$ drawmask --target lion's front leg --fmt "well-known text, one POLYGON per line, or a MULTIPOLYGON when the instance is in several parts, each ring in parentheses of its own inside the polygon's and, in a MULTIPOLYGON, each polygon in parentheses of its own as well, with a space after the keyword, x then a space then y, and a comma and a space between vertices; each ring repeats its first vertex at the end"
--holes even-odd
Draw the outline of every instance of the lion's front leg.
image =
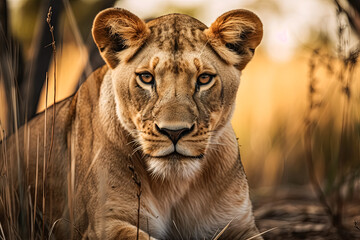
POLYGON ((82 239, 84 240, 86 239, 90 240, 105 239, 112 240, 110 239, 132 240, 137 239, 137 233, 139 240, 157 240, 152 237, 147 233, 140 229, 138 233, 136 232, 138 231, 137 227, 127 222, 121 220, 115 219, 106 219, 108 220, 98 221, 97 227, 96 225, 94 230, 90 226, 87 230, 82 239))

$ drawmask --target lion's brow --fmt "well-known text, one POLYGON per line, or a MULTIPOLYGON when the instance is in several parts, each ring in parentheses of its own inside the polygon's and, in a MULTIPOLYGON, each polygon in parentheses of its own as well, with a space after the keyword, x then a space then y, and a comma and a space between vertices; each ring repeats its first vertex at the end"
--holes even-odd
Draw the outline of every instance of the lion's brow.
POLYGON ((151 67, 154 71, 159 62, 159 57, 155 57, 152 62, 151 67))

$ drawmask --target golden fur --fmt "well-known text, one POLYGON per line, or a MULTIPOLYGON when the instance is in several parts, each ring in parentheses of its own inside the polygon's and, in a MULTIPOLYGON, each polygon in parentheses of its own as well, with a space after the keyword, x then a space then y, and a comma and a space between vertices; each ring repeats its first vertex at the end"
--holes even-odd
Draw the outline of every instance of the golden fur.
MULTIPOLYGON (((31 160, 23 167, 30 172, 28 179, 13 177, 11 185, 15 190, 21 182, 29 182, 33 202, 35 193, 35 172, 38 167, 39 183, 43 172, 42 164, 45 157, 46 164, 45 201, 45 219, 50 226, 60 217, 71 222, 59 221, 54 228, 54 234, 60 239, 135 239, 137 234, 138 188, 140 181, 140 239, 201 239, 210 239, 230 222, 220 239, 246 239, 259 233, 254 222, 246 177, 240 159, 238 144, 230 122, 242 70, 250 60, 262 37, 262 25, 257 15, 245 10, 236 10, 223 14, 208 28, 196 19, 180 14, 172 14, 160 17, 146 23, 133 14, 123 9, 108 9, 98 13, 93 26, 93 37, 107 65, 95 71, 74 96, 57 104, 55 137, 51 160, 47 161, 49 146, 43 151, 37 152, 37 144, 42 147, 45 134, 49 141, 51 133, 52 114, 47 115, 48 131, 44 134, 45 113, 40 114, 19 131, 19 149, 21 161, 31 160), (24 157, 27 138, 22 136, 29 131, 29 157, 24 157), (210 81, 201 85, 198 79, 202 76, 210 81), (152 79, 151 84, 141 81, 142 77, 152 79)), ((7 139, 7 161, 16 155, 16 137, 7 139)), ((37 194, 38 206, 42 206, 42 184, 38 184, 37 194)), ((12 161, 11 169, 17 169, 16 162, 12 161)), ((6 212, 1 225, 6 226, 6 212)))

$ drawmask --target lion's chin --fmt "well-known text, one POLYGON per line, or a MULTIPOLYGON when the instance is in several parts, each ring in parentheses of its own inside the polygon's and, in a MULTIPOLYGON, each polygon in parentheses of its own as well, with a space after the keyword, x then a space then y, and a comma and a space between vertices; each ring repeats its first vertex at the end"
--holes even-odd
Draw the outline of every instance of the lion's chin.
POLYGON ((153 177, 157 178, 166 179, 173 178, 190 179, 194 177, 201 170, 202 162, 203 155, 195 156, 185 156, 178 153, 172 153, 165 156, 157 157, 152 156, 148 156, 146 161, 148 166, 148 170, 153 177))

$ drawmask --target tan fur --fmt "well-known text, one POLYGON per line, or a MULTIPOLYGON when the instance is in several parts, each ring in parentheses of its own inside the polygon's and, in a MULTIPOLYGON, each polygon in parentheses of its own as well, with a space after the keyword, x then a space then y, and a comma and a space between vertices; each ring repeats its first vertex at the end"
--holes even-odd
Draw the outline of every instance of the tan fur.
POLYGON ((144 42, 150 33, 147 28, 144 22, 139 18, 130 12, 124 9, 108 9, 110 10, 104 11, 95 18, 93 29, 93 36, 99 49, 101 50, 102 55, 109 66, 113 68, 118 64, 118 60, 116 56, 116 52, 112 48, 116 47, 113 45, 118 43, 115 38, 121 38, 123 41, 124 47, 130 47, 137 48, 141 46, 144 42))
POLYGON ((241 71, 251 59, 253 55, 253 52, 249 51, 250 48, 254 50, 260 43, 263 35, 262 24, 259 18, 253 13, 247 10, 242 9, 240 10, 236 10, 230 11, 220 16, 216 20, 205 33, 209 39, 210 43, 222 58, 230 64, 237 64, 241 71), (241 52, 240 56, 234 56, 234 54, 230 55, 224 44, 228 43, 237 45, 241 52))
MULTIPOLYGON (((170 14, 145 23, 133 14, 123 9, 108 9, 99 13, 94 22, 93 37, 107 64, 93 73, 74 96, 57 104, 56 127, 53 153, 46 169, 46 204, 45 219, 50 226, 59 218, 68 219, 72 224, 62 220, 56 225, 54 234, 60 239, 135 239, 137 234, 138 186, 135 179, 141 181, 140 239, 200 239, 210 239, 229 223, 231 223, 220 239, 246 239, 259 233, 254 222, 246 177, 240 159, 238 144, 230 120, 240 79, 241 71, 253 56, 253 50, 260 42, 262 34, 262 23, 253 13, 243 10, 236 10, 223 14, 208 28, 196 19, 180 14, 170 14), (154 76, 155 85, 143 84, 137 74, 147 71, 154 76), (197 78, 203 73, 215 75, 208 85, 197 86, 197 78), (176 142, 172 142, 166 132, 181 130, 188 129, 176 142)), ((34 197, 37 141, 43 146, 45 114, 41 113, 19 132, 21 160, 25 153, 26 140, 23 136, 25 130, 30 130, 30 145, 29 186, 34 197)), ((7 160, 16 155, 15 136, 7 139, 7 160)), ((46 137, 50 140, 52 117, 48 115, 46 137)), ((38 159, 41 164, 45 160, 42 152, 49 153, 49 143, 46 150, 41 152, 38 159)), ((42 204, 40 194, 43 190, 40 183, 38 193, 38 207, 42 204)), ((17 177, 13 177, 12 184, 17 187, 17 177)), ((40 163, 39 177, 43 170, 40 163)), ((6 221, 2 220, 2 226, 6 226, 6 221)), ((7 169, 1 169, 3 175, 7 169)))

